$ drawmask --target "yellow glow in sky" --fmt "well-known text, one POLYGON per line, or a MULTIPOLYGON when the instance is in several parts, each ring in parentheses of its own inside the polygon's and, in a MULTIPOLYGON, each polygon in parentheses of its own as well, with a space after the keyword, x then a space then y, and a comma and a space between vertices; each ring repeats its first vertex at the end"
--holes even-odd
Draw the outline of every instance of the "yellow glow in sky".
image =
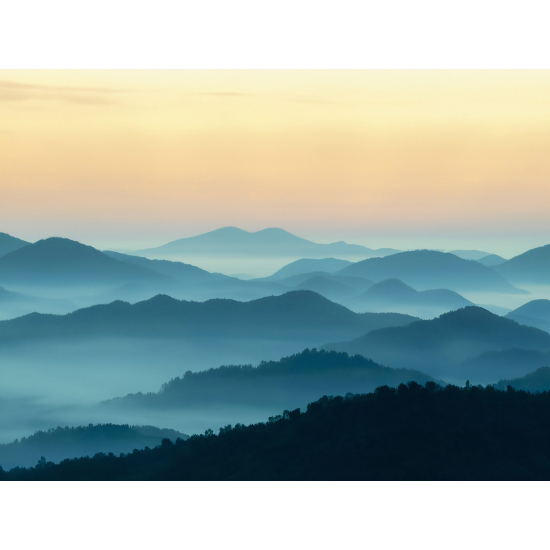
POLYGON ((232 224, 252 231, 276 225, 304 236, 345 238, 368 245, 397 246, 396 235, 476 234, 533 235, 550 243, 550 71, 0 71, 0 230, 33 240, 56 234, 92 242, 141 242, 155 244, 232 224), (383 242, 382 236, 392 234, 392 242, 383 242))

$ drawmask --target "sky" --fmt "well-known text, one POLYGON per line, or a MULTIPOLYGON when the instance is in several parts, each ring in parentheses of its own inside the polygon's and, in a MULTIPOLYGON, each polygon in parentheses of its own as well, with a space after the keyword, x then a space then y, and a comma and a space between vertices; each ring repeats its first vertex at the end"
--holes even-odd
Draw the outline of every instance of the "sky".
POLYGON ((317 242, 347 241, 371 247, 418 248, 475 248, 510 256, 550 242, 550 71, 374 70, 281 71, 277 70, 148 71, 44 70, 0 70, 0 230, 31 241, 55 235, 72 238, 102 248, 132 249, 158 245, 225 226, 237 226, 250 231, 276 226, 317 242))

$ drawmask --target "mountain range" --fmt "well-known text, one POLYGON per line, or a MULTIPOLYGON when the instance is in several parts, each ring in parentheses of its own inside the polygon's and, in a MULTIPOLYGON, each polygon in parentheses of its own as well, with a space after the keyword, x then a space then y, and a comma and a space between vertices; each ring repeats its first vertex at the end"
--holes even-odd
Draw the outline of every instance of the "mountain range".
POLYGON ((545 285, 550 284, 550 245, 544 246, 532 249, 492 268, 513 283, 522 284, 545 285))
MULTIPOLYGON (((461 363, 488 351, 501 351, 515 348, 545 352, 550 351, 550 334, 535 328, 521 325, 511 320, 493 314, 480 307, 469 306, 465 308, 450 312, 432 320, 414 322, 402 327, 391 327, 372 331, 352 341, 326 345, 322 348, 356 354, 360 354, 382 364, 394 367, 416 369, 445 380, 466 380, 461 363)), ((475 382, 496 382, 480 371, 475 378, 475 382)))
POLYGON ((425 290, 445 288, 459 292, 466 291, 511 293, 524 293, 526 292, 513 286, 494 270, 475 261, 461 259, 453 254, 427 250, 417 250, 398 253, 382 258, 371 258, 352 264, 337 272, 338 275, 353 276, 360 276, 378 282, 388 279, 398 279, 418 290, 425 290))
POLYGON ((44 313, 66 314, 77 309, 76 305, 67 300, 57 299, 50 299, 40 298, 6 290, 0 286, 0 320, 4 320, 19 317, 33 312, 44 313))
POLYGON ((202 336, 210 339, 218 337, 266 338, 271 339, 281 338, 292 339, 309 335, 316 339, 329 335, 346 335, 352 337, 380 327, 403 325, 415 320, 412 316, 389 313, 372 313, 358 314, 313 292, 307 291, 291 291, 279 296, 268 297, 246 302, 223 299, 215 299, 204 302, 192 302, 182 301, 163 295, 133 305, 121 301, 84 308, 63 316, 32 314, 12 320, 0 322, 0 342, 12 342, 16 340, 34 338, 66 338, 97 335, 113 337, 118 336, 138 336, 171 338, 193 337, 202 336))
POLYGON ((356 300, 357 307, 365 311, 380 312, 393 312, 410 314, 413 310, 417 316, 431 318, 452 310, 463 308, 474 304, 457 293, 446 289, 439 289, 419 291, 397 279, 388 279, 372 285, 363 293, 358 296, 356 300))
POLYGON ((413 380, 421 384, 434 379, 418 371, 384 367, 360 356, 349 357, 346 353, 319 351, 313 349, 276 361, 263 362, 256 367, 248 366, 225 366, 195 373, 188 371, 182 378, 178 377, 163 385, 159 393, 133 394, 106 402, 106 406, 145 408, 208 409, 221 406, 262 407, 269 406, 279 408, 304 407, 319 395, 369 392, 381 385, 394 387, 413 380))
POLYGON ((521 324, 535 327, 550 333, 550 300, 544 299, 533 300, 514 310, 506 314, 506 318, 511 319, 521 324))

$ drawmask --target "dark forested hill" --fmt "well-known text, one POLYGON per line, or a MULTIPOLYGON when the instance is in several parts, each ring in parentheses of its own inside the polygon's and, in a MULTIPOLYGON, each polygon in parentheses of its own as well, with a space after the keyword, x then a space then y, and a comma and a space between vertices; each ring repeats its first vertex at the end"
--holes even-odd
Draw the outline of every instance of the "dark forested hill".
POLYGON ((6 254, 28 245, 31 243, 17 238, 5 233, 0 233, 0 257, 6 254))
POLYGON ((106 453, 111 452, 118 454, 132 452, 134 448, 141 449, 147 446, 153 447, 159 445, 163 438, 169 438, 175 441, 177 437, 185 439, 189 436, 176 431, 148 426, 134 426, 109 424, 97 425, 91 425, 84 427, 60 427, 46 431, 39 431, 32 435, 8 444, 0 444, 0 466, 5 469, 10 469, 17 466, 24 467, 34 466, 44 456, 48 461, 57 462, 68 457, 75 457, 92 456, 100 452, 106 453))
POLYGON ((121 407, 144 407, 185 409, 192 408, 208 408, 232 405, 256 407, 263 406, 274 406, 278 408, 302 407, 319 395, 369 392, 381 385, 396 387, 401 383, 412 381, 422 383, 434 379, 418 371, 384 367, 360 356, 350 357, 346 353, 306 350, 301 353, 277 361, 263 362, 257 367, 247 366, 226 366, 199 372, 188 372, 181 378, 174 379, 164 385, 159 393, 135 394, 109 401, 105 405, 121 407))
POLYGON ((31 470, 19 469, 0 473, 0 479, 27 480, 550 480, 550 393, 533 395, 511 389, 503 393, 492 388, 448 386, 442 389, 432 382, 423 387, 413 382, 394 389, 380 387, 372 394, 321 399, 308 405, 307 412, 285 411, 267 422, 248 426, 238 425, 220 428, 218 436, 208 429, 205 434, 174 443, 167 438, 160 447, 136 452, 120 457, 113 455, 64 461, 58 465, 43 463, 31 470))
POLYGON ((149 300, 132 305, 125 302, 118 302, 81 309, 63 316, 32 314, 14 320, 0 322, 0 341, 43 337, 52 338, 64 338, 89 335, 176 337, 188 335, 203 336, 210 338, 222 336, 231 337, 295 338, 305 335, 356 335, 385 326, 399 326, 414 321, 414 317, 396 314, 357 314, 311 291, 292 291, 280 296, 273 296, 247 302, 222 299, 216 299, 203 302, 189 302, 177 300, 165 295, 159 295, 149 300))
POLYGON ((520 284, 550 284, 550 244, 548 245, 532 249, 505 262, 494 266, 493 269, 511 281, 520 284))
POLYGON ((346 267, 337 273, 341 275, 362 276, 375 282, 379 282, 386 279, 398 279, 419 290, 437 289, 446 288, 459 292, 465 291, 519 293, 525 292, 512 285, 492 269, 472 260, 464 260, 453 254, 427 250, 417 250, 395 254, 381 258, 372 258, 358 262, 346 267))
MULTIPOLYGON (((352 341, 324 346, 324 348, 347 352, 351 354, 360 354, 373 360, 394 367, 413 368, 444 379, 449 377, 463 379, 459 363, 487 351, 498 351, 515 348, 547 352, 550 348, 550 334, 535 328, 520 325, 514 321, 493 314, 482 308, 471 306, 445 314, 433 320, 414 322, 407 326, 387 328, 374 331, 352 341)), ((475 382, 495 382, 498 380, 479 380, 475 382)))

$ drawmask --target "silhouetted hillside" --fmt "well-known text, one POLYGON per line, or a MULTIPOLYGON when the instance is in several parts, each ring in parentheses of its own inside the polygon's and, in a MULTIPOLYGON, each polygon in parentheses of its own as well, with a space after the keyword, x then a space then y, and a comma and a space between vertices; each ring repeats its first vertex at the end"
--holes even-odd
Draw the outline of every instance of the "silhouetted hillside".
POLYGON ((494 254, 490 254, 490 255, 484 257, 477 260, 480 263, 485 266, 490 267, 501 264, 507 261, 506 259, 498 255, 494 254))
POLYGON ((453 254, 426 250, 404 252, 381 258, 374 258, 361 261, 351 265, 338 272, 337 275, 356 276, 361 276, 376 282, 382 281, 386 279, 398 279, 419 290, 446 288, 457 291, 472 291, 518 293, 526 292, 514 287, 492 269, 481 265, 479 262, 461 259, 453 254))
POLYGON ((29 242, 17 238, 5 233, 0 233, 0 257, 6 254, 14 251, 30 244, 29 242))
POLYGON ((77 286, 100 286, 136 282, 152 284, 171 283, 172 279, 136 265, 116 260, 91 247, 68 239, 58 238, 48 238, 18 249, 0 258, 0 279, 3 284, 16 287, 27 286, 41 287, 46 286, 68 287, 77 286))
POLYGON ((418 291, 397 279, 389 279, 373 285, 357 298, 357 303, 367 311, 388 311, 406 313, 414 312, 420 317, 433 317, 449 311, 465 307, 473 304, 456 292, 444 289, 418 291))
POLYGON ((298 237, 279 228, 269 228, 256 232, 248 232, 235 227, 224 227, 195 237, 179 239, 158 247, 135 251, 134 254, 146 256, 196 255, 215 256, 245 256, 316 257, 324 258, 337 255, 366 257, 395 253, 392 249, 373 250, 359 245, 351 245, 342 241, 329 244, 320 244, 298 237))
POLYGON ((161 444, 163 438, 168 438, 174 441, 178 438, 187 439, 187 435, 173 430, 161 429, 150 426, 134 426, 109 424, 97 425, 90 425, 86 427, 60 427, 46 431, 38 431, 33 435, 9 444, 0 444, 0 466, 5 469, 35 466, 42 456, 48 461, 57 462, 69 457, 75 457, 92 456, 100 452, 106 453, 111 452, 116 454, 132 452, 134 448, 141 449, 147 446, 153 447, 161 444))
POLYGON ((67 338, 77 336, 103 335, 112 337, 123 336, 173 337, 194 336, 213 337, 282 338, 296 338, 306 335, 318 338, 328 335, 356 335, 384 326, 398 326, 414 321, 414 317, 396 314, 357 314, 312 292, 306 291, 293 291, 280 296, 273 296, 248 302, 220 299, 198 302, 180 301, 164 295, 159 295, 149 300, 132 305, 125 302, 118 302, 81 309, 63 316, 32 314, 14 320, 0 322, 0 341, 35 338, 67 338))
POLYGON ((501 351, 496 351, 485 352, 476 357, 466 360, 461 364, 460 369, 463 379, 469 379, 472 381, 486 383, 493 383, 504 378, 514 378, 532 372, 537 369, 544 366, 550 365, 550 352, 543 352, 534 350, 520 349, 508 349, 501 351))
POLYGON ((336 280, 322 276, 316 276, 302 282, 295 287, 296 290, 307 290, 315 292, 331 300, 336 301, 343 299, 349 298, 355 295, 356 291, 352 288, 336 280))
MULTIPOLYGON (((532 393, 541 392, 550 392, 550 367, 546 366, 536 370, 536 371, 528 374, 522 377, 508 380, 502 380, 495 385, 496 389, 501 390, 505 389, 509 386, 513 387, 516 390, 527 391, 532 393)), ((547 362, 550 365, 550 361, 547 362)))
POLYGON ((303 259, 297 260, 283 267, 269 277, 264 278, 264 280, 270 279, 275 280, 286 279, 293 276, 307 273, 318 272, 332 273, 342 269, 353 262, 332 258, 325 258, 323 259, 303 259))
POLYGON ((113 454, 65 461, 58 465, 41 464, 30 470, 19 469, 0 473, 0 479, 13 480, 549 480, 550 473, 550 393, 535 395, 510 389, 503 393, 492 388, 448 386, 442 389, 430 381, 424 388, 413 382, 394 389, 381 387, 371 394, 331 398, 326 396, 308 405, 307 412, 285 411, 264 424, 224 426, 216 437, 211 429, 174 444, 167 440, 159 447, 117 457, 113 454))
MULTIPOLYGON (((493 314, 479 307, 467 307, 444 315, 432 320, 415 322, 403 327, 395 327, 376 330, 349 342, 325 345, 323 349, 333 349, 337 351, 345 351, 350 354, 360 354, 377 362, 394 367, 414 368, 443 379, 466 379, 463 374, 460 363, 487 351, 499 351, 516 348, 541 351, 546 352, 550 350, 550 334, 535 328, 520 325, 514 321, 493 314)), ((495 382, 495 380, 478 379, 474 382, 495 382)))
POLYGON ((501 264, 494 266, 493 269, 514 283, 522 284, 550 284, 550 245, 540 247, 530 250, 507 261, 501 264))
POLYGON ((396 386, 413 380, 421 384, 434 379, 418 371, 384 367, 360 356, 350 357, 344 353, 319 351, 312 349, 277 361, 263 362, 257 367, 247 366, 226 366, 199 372, 186 372, 182 378, 176 378, 164 385, 159 393, 133 394, 106 402, 106 406, 170 408, 182 409, 197 408, 208 409, 230 405, 245 407, 273 406, 277 408, 302 407, 320 394, 340 394, 369 392, 381 385, 396 386))
POLYGON ((0 320, 10 319, 28 314, 34 312, 64 314, 77 309, 77 306, 66 300, 44 299, 10 291, 0 287, 0 320))
POLYGON ((507 314, 506 317, 522 324, 535 327, 550 333, 550 300, 542 299, 540 300, 534 300, 529 302, 507 314))

